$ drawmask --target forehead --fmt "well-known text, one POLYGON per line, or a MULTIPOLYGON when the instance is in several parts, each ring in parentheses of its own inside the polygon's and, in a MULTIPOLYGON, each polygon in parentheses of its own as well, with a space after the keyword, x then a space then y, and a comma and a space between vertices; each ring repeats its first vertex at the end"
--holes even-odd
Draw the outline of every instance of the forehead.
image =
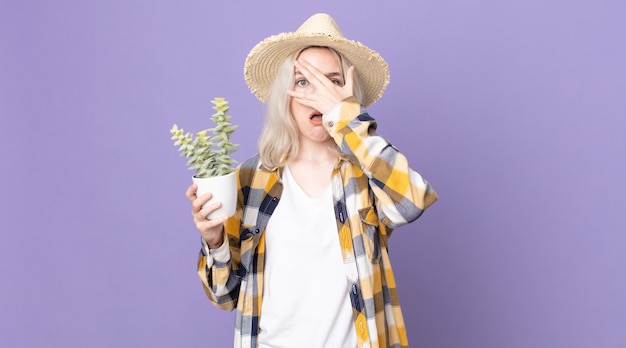
POLYGON ((330 49, 325 47, 309 47, 301 52, 298 56, 297 59, 306 61, 314 66, 320 70, 324 72, 341 72, 341 64, 340 59, 337 53, 330 49))

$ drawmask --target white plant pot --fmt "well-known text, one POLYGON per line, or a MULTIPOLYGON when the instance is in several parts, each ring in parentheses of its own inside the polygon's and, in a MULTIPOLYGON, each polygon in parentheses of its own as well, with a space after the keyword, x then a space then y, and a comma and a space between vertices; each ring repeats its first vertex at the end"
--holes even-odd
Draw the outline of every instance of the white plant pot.
POLYGON ((217 202, 221 202, 222 206, 209 215, 209 219, 219 218, 224 216, 229 217, 235 214, 237 199, 237 179, 236 172, 231 173, 226 175, 207 178, 200 178, 192 177, 192 182, 198 186, 197 192, 196 193, 198 197, 206 193, 211 193, 212 197, 204 206, 217 202))

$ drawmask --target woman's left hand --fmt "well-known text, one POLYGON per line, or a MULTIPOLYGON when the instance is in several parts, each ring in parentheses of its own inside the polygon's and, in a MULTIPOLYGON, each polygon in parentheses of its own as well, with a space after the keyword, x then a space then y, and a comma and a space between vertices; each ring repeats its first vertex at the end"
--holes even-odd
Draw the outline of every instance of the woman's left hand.
POLYGON ((301 104, 312 108, 324 114, 331 110, 337 103, 349 97, 354 95, 353 89, 354 75, 354 68, 352 65, 347 71, 343 85, 336 84, 332 81, 319 70, 305 60, 296 60, 294 64, 298 70, 309 83, 313 85, 314 89, 313 93, 300 92, 292 90, 288 91, 288 94, 301 104))

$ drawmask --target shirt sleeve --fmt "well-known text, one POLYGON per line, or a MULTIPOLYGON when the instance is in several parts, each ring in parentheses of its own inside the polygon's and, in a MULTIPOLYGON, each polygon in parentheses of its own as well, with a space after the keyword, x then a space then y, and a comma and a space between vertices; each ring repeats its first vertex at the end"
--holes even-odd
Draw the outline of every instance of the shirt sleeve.
POLYGON ((236 307, 241 283, 240 279, 236 274, 238 266, 238 249, 236 243, 231 242, 226 231, 238 224, 237 218, 232 217, 227 220, 225 225, 224 242, 218 249, 210 249, 206 242, 202 240, 198 258, 197 269, 198 274, 202 282, 205 293, 211 302, 218 308, 230 311, 236 307))
POLYGON ((410 167, 406 157, 385 138, 376 134, 376 120, 370 116, 354 97, 349 97, 336 105, 333 109, 323 116, 324 125, 348 160, 360 168, 369 179, 371 187, 377 200, 378 210, 382 222, 392 228, 408 223, 416 219, 431 205, 437 200, 437 194, 429 183, 418 173, 410 167))

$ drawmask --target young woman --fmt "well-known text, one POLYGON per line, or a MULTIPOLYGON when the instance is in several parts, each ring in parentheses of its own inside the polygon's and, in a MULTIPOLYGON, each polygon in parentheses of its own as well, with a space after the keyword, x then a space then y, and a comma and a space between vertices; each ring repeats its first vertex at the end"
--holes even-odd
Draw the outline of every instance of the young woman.
POLYGON ((254 47, 246 61, 244 75, 253 93, 268 106, 265 125, 260 137, 258 155, 242 163, 238 169, 239 191, 237 212, 233 217, 208 220, 207 216, 220 205, 219 201, 203 209, 202 205, 210 199, 210 194, 197 197, 195 184, 190 186, 186 194, 191 203, 194 222, 202 237, 203 246, 199 256, 198 271, 209 299, 220 308, 236 311, 234 347, 408 347, 408 342, 387 249, 387 241, 393 229, 416 219, 438 198, 431 186, 409 167, 406 158, 384 138, 376 135, 376 121, 363 109, 380 97, 389 81, 388 65, 378 54, 361 44, 344 38, 333 19, 325 14, 317 14, 307 20, 296 32, 271 36, 254 47))

